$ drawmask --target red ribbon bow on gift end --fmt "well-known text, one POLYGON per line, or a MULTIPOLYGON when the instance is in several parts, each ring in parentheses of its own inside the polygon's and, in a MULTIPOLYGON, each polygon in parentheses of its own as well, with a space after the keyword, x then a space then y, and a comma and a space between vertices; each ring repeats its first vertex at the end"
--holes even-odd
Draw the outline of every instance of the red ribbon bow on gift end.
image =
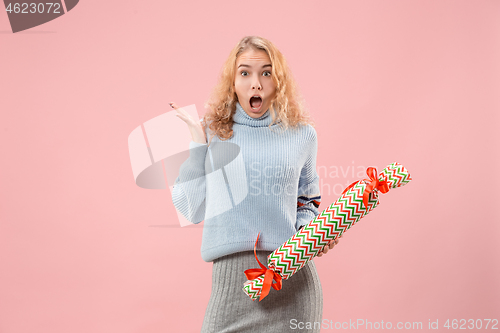
POLYGON ((367 209, 368 205, 369 194, 375 189, 379 190, 382 193, 387 193, 390 189, 388 184, 386 180, 380 181, 378 180, 376 168, 370 166, 367 170, 367 174, 370 179, 365 179, 354 182, 345 189, 342 194, 343 194, 353 187, 357 183, 362 181, 366 181, 370 182, 366 187, 363 194, 363 202, 366 209, 367 209))
POLYGON ((265 267, 259 260, 256 253, 256 249, 257 243, 260 235, 260 231, 254 246, 254 251, 255 257, 261 269, 256 268, 254 269, 248 269, 244 271, 245 274, 248 280, 253 280, 257 278, 262 275, 265 275, 262 290, 260 296, 259 302, 267 296, 270 290, 271 285, 275 290, 280 290, 282 286, 282 277, 276 272, 272 270, 265 267), (272 284, 273 278, 276 282, 272 284))

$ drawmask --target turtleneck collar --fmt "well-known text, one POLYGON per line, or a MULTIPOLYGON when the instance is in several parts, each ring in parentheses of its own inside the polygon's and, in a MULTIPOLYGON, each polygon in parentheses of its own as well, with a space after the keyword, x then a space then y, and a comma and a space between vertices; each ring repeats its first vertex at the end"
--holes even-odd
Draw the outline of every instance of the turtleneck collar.
MULTIPOLYGON (((236 104, 236 111, 233 117, 233 121, 236 123, 253 127, 258 127, 269 126, 272 122, 272 118, 269 109, 259 118, 253 118, 248 115, 242 107, 238 101, 236 104)), ((277 120, 274 125, 281 121, 277 120)))

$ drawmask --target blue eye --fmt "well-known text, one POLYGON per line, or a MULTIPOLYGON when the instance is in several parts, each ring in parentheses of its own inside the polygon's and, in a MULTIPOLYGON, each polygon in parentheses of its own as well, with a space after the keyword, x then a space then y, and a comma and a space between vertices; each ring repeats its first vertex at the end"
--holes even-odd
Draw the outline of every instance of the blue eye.
POLYGON ((242 71, 241 73, 244 77, 246 75, 243 75, 243 73, 247 73, 248 74, 246 71, 242 71))
POLYGON ((268 73, 270 74, 265 76, 271 76, 271 72, 270 71, 266 71, 263 73, 268 73))

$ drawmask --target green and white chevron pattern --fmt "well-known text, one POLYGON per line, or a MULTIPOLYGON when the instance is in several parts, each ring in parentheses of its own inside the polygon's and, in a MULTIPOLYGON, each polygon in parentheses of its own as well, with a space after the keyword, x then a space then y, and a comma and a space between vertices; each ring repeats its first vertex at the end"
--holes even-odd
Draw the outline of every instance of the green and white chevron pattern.
MULTIPOLYGON (((268 268, 278 272, 285 281, 294 274, 317 255, 328 242, 339 237, 379 204, 378 189, 369 194, 368 208, 363 205, 363 193, 369 181, 361 180, 341 196, 337 200, 272 253, 268 257, 268 268)), ((408 171, 400 164, 396 162, 386 167, 379 175, 379 181, 387 181, 390 189, 400 187, 412 180, 408 171)), ((264 274, 255 279, 245 282, 243 290, 253 301, 258 298, 262 289, 264 274)))

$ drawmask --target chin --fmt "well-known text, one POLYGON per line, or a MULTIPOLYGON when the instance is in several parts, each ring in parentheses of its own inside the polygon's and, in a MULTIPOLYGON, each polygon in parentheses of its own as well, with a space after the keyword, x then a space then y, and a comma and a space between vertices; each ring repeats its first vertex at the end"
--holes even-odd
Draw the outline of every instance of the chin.
POLYGON ((248 112, 246 112, 254 118, 258 118, 262 116, 267 110, 266 108, 265 111, 263 107, 258 113, 257 113, 252 110, 250 106, 250 111, 248 112))

